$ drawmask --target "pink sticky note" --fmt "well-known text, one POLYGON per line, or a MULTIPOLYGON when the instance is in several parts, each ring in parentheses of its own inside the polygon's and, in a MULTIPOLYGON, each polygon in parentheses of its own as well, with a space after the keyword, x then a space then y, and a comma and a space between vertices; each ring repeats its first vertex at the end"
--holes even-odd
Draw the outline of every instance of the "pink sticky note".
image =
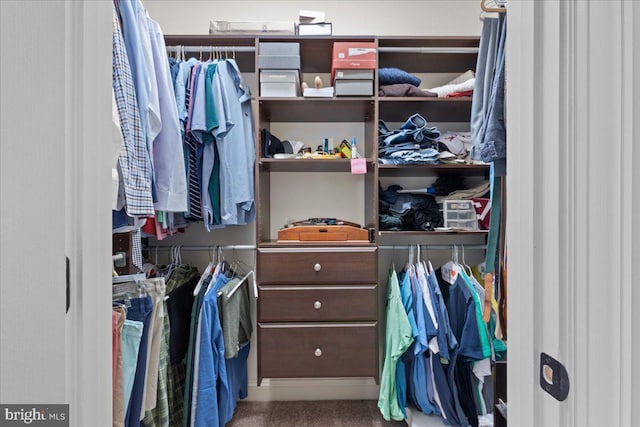
POLYGON ((351 173, 354 174, 366 174, 367 170, 366 163, 366 159, 362 158, 358 158, 356 159, 351 159, 351 173))

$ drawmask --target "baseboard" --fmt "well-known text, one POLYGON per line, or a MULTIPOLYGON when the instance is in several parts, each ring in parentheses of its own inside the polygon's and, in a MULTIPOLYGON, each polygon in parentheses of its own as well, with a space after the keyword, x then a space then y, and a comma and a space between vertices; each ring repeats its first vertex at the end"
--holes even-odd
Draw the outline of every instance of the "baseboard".
POLYGON ((363 378, 348 379, 336 378, 325 378, 317 379, 308 378, 304 379, 265 379, 259 387, 255 381, 249 381, 248 401, 283 401, 306 400, 378 400, 379 387, 373 379, 363 378))

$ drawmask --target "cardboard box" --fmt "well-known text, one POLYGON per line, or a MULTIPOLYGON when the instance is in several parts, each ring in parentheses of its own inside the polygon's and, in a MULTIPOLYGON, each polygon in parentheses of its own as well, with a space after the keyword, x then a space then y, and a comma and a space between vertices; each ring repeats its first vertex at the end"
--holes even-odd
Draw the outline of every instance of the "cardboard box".
POLYGON ((335 77, 335 71, 338 69, 377 69, 377 51, 375 42, 334 42, 333 46, 332 63, 332 81, 335 77))
POLYGON ((335 96, 373 96, 373 80, 346 80, 336 79, 334 84, 335 88, 335 96))

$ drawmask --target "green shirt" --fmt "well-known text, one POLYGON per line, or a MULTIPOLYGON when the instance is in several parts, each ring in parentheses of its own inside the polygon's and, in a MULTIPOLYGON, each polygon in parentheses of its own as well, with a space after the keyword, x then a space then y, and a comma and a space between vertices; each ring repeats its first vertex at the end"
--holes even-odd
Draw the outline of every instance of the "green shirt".
POLYGON ((398 402, 396 384, 396 369, 398 360, 413 342, 412 331, 406 312, 403 305, 396 271, 392 270, 389 277, 388 288, 388 295, 386 313, 385 352, 378 405, 379 409, 385 420, 395 420, 400 421, 404 419, 404 414, 398 402))

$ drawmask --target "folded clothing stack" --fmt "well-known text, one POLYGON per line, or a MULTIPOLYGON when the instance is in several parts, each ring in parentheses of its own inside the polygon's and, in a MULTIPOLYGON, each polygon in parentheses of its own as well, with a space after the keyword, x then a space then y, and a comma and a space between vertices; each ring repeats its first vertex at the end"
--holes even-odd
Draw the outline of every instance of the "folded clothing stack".
POLYGON ((442 226, 444 222, 442 214, 434 197, 430 195, 420 194, 411 194, 397 193, 403 188, 398 185, 391 185, 385 191, 379 185, 379 226, 380 230, 396 231, 404 230, 421 231, 429 231, 442 226))
POLYGON ((391 130, 384 121, 380 120, 378 125, 379 131, 379 145, 378 154, 379 162, 383 164, 437 164, 439 161, 439 153, 434 142, 440 137, 440 131, 435 127, 427 127, 427 121, 420 114, 416 113, 411 116, 396 130, 391 130))
POLYGON ((475 83, 475 76, 473 71, 469 70, 449 82, 445 85, 428 89, 426 91, 437 94, 437 97, 441 98, 469 96, 473 95, 473 91, 475 83))
POLYGON ((421 79, 401 69, 392 67, 378 69, 379 85, 379 96, 388 97, 438 97, 436 93, 425 90, 419 88, 421 79))

